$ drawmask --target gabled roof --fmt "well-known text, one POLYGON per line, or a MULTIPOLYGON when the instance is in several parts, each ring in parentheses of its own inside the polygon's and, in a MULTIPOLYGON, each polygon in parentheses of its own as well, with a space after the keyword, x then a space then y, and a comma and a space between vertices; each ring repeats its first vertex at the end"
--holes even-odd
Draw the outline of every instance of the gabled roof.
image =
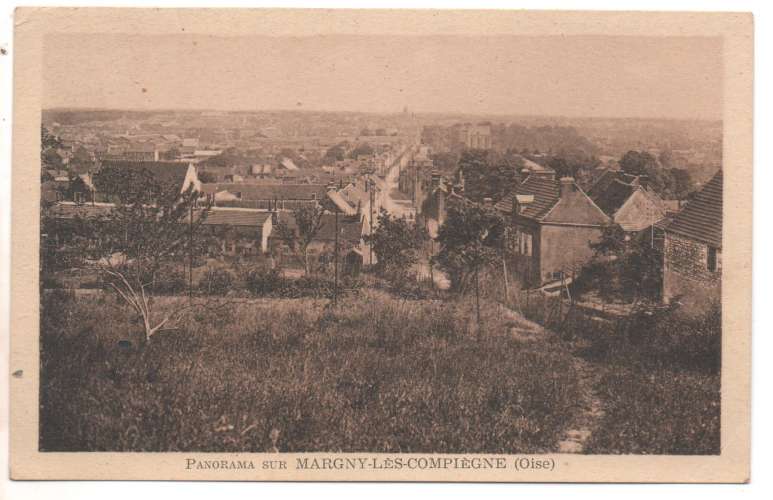
POLYGON ((520 215, 528 218, 539 219, 543 216, 557 203, 559 196, 559 186, 557 181, 548 177, 533 175, 529 175, 524 182, 517 186, 514 192, 506 196, 495 205, 496 209, 506 213, 512 213, 513 209, 513 194, 528 195, 534 195, 534 201, 526 205, 523 209, 520 215))
POLYGON ((723 200, 723 174, 721 168, 696 196, 686 205, 684 209, 675 216, 673 222, 666 227, 667 232, 677 234, 718 248, 722 248, 723 200))
POLYGON ((203 222, 204 225, 238 226, 253 227, 261 227, 271 216, 271 212, 243 209, 234 209, 212 208, 203 222))
POLYGON ((356 207, 351 206, 349 202, 343 197, 341 191, 329 190, 327 193, 327 197, 334 203, 338 210, 348 215, 352 215, 356 214, 356 207))
POLYGON ((609 222, 609 218, 581 189, 576 183, 572 180, 573 190, 564 197, 560 196, 560 181, 552 178, 538 175, 529 175, 523 183, 517 186, 514 192, 506 196, 495 205, 495 209, 509 214, 513 212, 513 201, 514 195, 520 195, 533 196, 533 201, 524 205, 519 216, 546 223, 567 224, 601 225, 609 222))
MULTIPOLYGON (((188 162, 142 161, 104 160, 101 163, 101 169, 110 168, 116 168, 139 171, 143 170, 149 172, 157 181, 177 186, 183 186, 189 166, 188 162)), ((95 176, 99 176, 98 172, 95 176)))
POLYGON ((615 214, 639 187, 634 185, 625 183, 616 178, 607 184, 605 189, 595 189, 589 190, 589 195, 596 205, 604 211, 608 216, 613 217, 615 214))
MULTIPOLYGON (((359 217, 343 216, 339 215, 338 225, 339 235, 339 241, 344 241, 352 243, 360 242, 362 236, 362 230, 363 224, 359 217)), ((335 214, 322 214, 322 224, 317 234, 313 241, 335 241, 335 214)))
POLYGON ((587 194, 594 200, 605 192, 613 182, 618 181, 628 184, 633 184, 637 182, 637 176, 626 174, 625 172, 617 170, 605 169, 595 180, 587 190, 587 194))
MULTIPOLYGON (((363 222, 355 216, 338 215, 339 242, 359 243, 362 237, 363 222)), ((335 214, 326 213, 322 215, 322 224, 313 240, 314 241, 334 242, 335 238, 335 214)), ((297 226, 292 212, 285 212, 279 211, 277 215, 279 223, 284 225, 289 229, 293 231, 297 231, 297 226)), ((280 232, 272 232, 271 238, 280 238, 280 232)))

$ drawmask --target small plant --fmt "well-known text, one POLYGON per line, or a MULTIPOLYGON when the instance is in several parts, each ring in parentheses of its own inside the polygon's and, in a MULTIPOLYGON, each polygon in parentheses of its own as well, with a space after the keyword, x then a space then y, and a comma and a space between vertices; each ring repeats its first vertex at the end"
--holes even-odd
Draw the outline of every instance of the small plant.
POLYGON ((224 295, 230 291, 232 287, 233 279, 230 273, 223 269, 208 269, 205 275, 200 282, 199 287, 202 292, 207 295, 224 295))

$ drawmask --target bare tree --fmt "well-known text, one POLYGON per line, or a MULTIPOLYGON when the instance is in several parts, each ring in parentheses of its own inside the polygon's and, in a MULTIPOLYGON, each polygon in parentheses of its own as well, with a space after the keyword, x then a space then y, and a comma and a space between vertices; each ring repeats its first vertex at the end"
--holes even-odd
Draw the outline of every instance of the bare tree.
POLYGON ((76 231, 80 248, 103 275, 106 283, 119 297, 135 311, 141 320, 144 330, 143 341, 147 341, 151 336, 178 318, 184 310, 193 306, 191 302, 181 304, 162 314, 158 314, 153 306, 152 291, 163 278, 161 271, 163 266, 183 262, 192 255, 202 253, 206 245, 199 231, 209 211, 209 206, 195 208, 199 194, 191 189, 181 193, 177 187, 159 185, 151 176, 140 173, 130 175, 123 179, 125 188, 113 193, 117 202, 113 208, 100 216, 80 219, 76 231))

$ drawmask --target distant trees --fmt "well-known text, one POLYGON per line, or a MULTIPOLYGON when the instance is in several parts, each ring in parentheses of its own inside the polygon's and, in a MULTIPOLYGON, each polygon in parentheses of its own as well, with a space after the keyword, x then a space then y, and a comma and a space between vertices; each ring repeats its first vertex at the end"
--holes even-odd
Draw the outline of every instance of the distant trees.
MULTIPOLYGON (((665 199, 685 199, 692 189, 690 174, 686 170, 670 167, 666 167, 650 153, 645 151, 628 151, 619 162, 621 170, 631 175, 646 176, 648 185, 665 199)), ((670 161, 669 155, 664 157, 670 161)))
POLYGON ((491 198, 493 202, 497 202, 512 190, 520 180, 518 170, 522 167, 522 163, 495 156, 492 152, 484 150, 465 150, 461 155, 458 164, 458 168, 465 180, 465 196, 474 201, 481 202, 486 198, 491 198))
POLYGON ((343 161, 346 157, 346 152, 349 146, 348 142, 344 141, 333 146, 328 149, 322 159, 322 164, 333 164, 338 161, 343 161))
POLYGON ((393 279, 403 279, 418 259, 418 251, 428 236, 421 226, 409 223, 402 218, 396 217, 382 209, 378 219, 378 226, 372 235, 365 235, 365 241, 372 246, 378 260, 375 269, 379 275, 393 279))
POLYGON ((294 210, 293 214, 297 231, 285 223, 277 223, 277 229, 278 233, 282 239, 292 251, 297 252, 301 257, 303 262, 305 275, 309 276, 311 271, 308 253, 308 248, 316 236, 322 226, 324 209, 316 204, 315 206, 303 206, 294 210))

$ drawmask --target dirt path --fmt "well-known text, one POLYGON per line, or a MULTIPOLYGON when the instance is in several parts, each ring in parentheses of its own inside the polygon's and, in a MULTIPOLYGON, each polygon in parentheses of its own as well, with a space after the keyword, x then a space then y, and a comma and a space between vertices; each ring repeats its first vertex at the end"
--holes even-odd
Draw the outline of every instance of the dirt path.
MULTIPOLYGON (((557 453, 583 453, 587 443, 599 424, 604 415, 603 403, 596 390, 601 376, 599 370, 590 363, 577 355, 575 346, 573 352, 573 365, 578 376, 581 398, 578 402, 578 409, 559 442, 557 453)), ((525 318, 512 310, 502 307, 503 313, 509 324, 511 333, 515 338, 521 341, 538 341, 553 333, 546 330, 540 325, 525 318)))
POLYGON ((574 354, 574 367, 579 376, 579 380, 581 399, 578 403, 580 407, 558 444, 558 453, 583 453, 589 439, 597 428, 604 415, 603 403, 596 390, 601 376, 598 370, 590 363, 574 354))

